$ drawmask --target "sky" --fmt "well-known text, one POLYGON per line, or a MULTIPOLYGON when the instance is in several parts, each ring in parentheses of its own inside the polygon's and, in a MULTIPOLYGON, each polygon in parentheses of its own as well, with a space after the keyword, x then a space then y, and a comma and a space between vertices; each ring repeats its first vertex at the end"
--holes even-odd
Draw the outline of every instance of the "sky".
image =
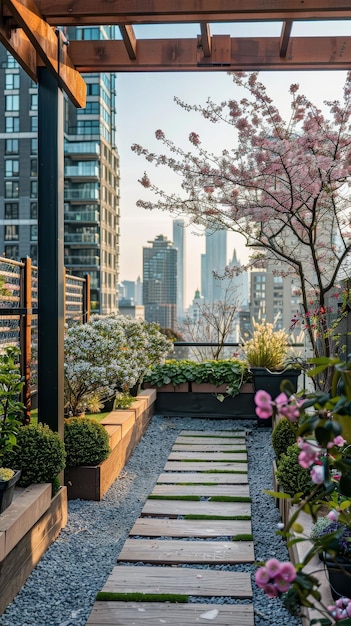
MULTIPOLYGON (((224 131, 220 131, 219 126, 202 119, 199 114, 186 112, 174 102, 175 95, 190 104, 204 104, 209 96, 217 103, 237 96, 236 88, 227 72, 174 73, 119 73, 117 77, 117 141, 120 160, 120 280, 136 280, 139 275, 142 279, 142 248, 160 234, 166 235, 172 241, 172 216, 160 211, 149 211, 136 207, 137 199, 151 199, 150 194, 138 181, 146 170, 154 181, 168 191, 175 184, 172 174, 163 168, 153 171, 152 166, 142 157, 135 155, 131 150, 131 145, 136 142, 149 149, 160 152, 163 145, 155 140, 155 130, 161 129, 175 141, 189 146, 187 138, 191 131, 198 132, 213 150, 220 150, 225 140, 224 131)), ((345 75, 345 71, 295 72, 260 72, 260 79, 266 86, 269 94, 282 113, 288 116, 290 99, 288 91, 291 83, 299 83, 301 92, 306 94, 313 102, 321 106, 324 100, 341 99, 345 75)), ((201 254, 205 249, 205 240, 200 231, 196 231, 193 225, 186 228, 186 259, 187 287, 185 298, 187 306, 191 303, 195 290, 200 287, 200 268, 201 254)), ((247 260, 249 252, 233 232, 228 237, 228 261, 232 256, 234 246, 241 263, 247 260)), ((318 26, 311 23, 299 24, 295 34, 300 36, 318 26)), ((333 34, 348 35, 346 23, 333 23, 333 34)), ((150 28, 148 32, 136 29, 137 37, 155 36, 150 28)), ((274 24, 272 34, 280 33, 280 24, 274 24)), ((316 34, 324 34, 319 24, 316 34)), ((226 24, 224 30, 215 32, 229 32, 226 24)), ((328 35, 331 28, 328 22, 328 35)))

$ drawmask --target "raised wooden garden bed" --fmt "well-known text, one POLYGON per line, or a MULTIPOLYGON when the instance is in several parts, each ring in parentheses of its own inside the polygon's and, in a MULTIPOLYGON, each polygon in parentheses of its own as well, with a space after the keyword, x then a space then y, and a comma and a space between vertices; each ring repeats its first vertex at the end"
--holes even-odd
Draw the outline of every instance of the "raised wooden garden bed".
POLYGON ((101 500, 103 496, 117 477, 130 457, 136 445, 144 433, 153 414, 156 398, 156 391, 149 389, 141 392, 133 403, 130 409, 113 411, 101 421, 109 434, 111 451, 107 459, 98 465, 92 466, 69 467, 65 469, 65 482, 69 499, 101 500))
POLYGON ((0 616, 16 595, 49 546, 57 537, 60 531, 67 523, 67 490, 63 486, 55 496, 51 499, 52 484, 40 483, 24 489, 16 488, 13 502, 0 516, 0 616))
POLYGON ((227 418, 256 419, 254 400, 254 391, 252 383, 245 383, 241 388, 240 393, 234 397, 227 396, 222 402, 216 398, 217 394, 225 394, 226 384, 219 387, 205 383, 201 384, 189 383, 184 383, 176 387, 169 385, 162 387, 155 387, 157 394, 155 409, 156 413, 167 415, 219 418, 227 418))

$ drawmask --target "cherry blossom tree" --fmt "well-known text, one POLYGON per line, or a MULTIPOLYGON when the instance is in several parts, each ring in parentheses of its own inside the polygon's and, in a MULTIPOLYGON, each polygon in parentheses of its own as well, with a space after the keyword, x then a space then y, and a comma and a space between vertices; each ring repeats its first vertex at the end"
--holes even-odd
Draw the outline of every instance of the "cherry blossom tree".
MULTIPOLYGON (((254 250, 251 260, 251 267, 276 263, 276 274, 293 277, 300 293, 302 312, 293 320, 293 324, 301 323, 306 331, 315 357, 331 357, 336 350, 335 335, 331 330, 328 318, 328 296, 340 297, 336 287, 347 275, 347 261, 351 244, 349 179, 351 172, 351 72, 346 77, 342 101, 324 102, 325 113, 300 92, 297 83, 290 86, 291 113, 285 121, 255 73, 231 73, 235 89, 242 97, 218 104, 208 98, 206 105, 189 105, 176 98, 176 102, 187 111, 197 112, 212 124, 228 124, 228 138, 232 138, 232 147, 221 150, 219 154, 206 150, 199 135, 192 131, 189 136, 190 149, 186 150, 168 139, 162 130, 156 130, 156 138, 164 145, 165 153, 156 154, 139 145, 133 145, 132 150, 154 165, 168 167, 179 175, 181 183, 179 192, 170 193, 154 184, 146 171, 141 179, 141 184, 153 192, 152 200, 139 200, 138 205, 147 209, 161 209, 175 215, 186 214, 193 224, 200 224, 213 229, 225 228, 243 235, 247 245, 254 250)), ((317 378, 316 385, 329 389, 331 370, 317 378)))

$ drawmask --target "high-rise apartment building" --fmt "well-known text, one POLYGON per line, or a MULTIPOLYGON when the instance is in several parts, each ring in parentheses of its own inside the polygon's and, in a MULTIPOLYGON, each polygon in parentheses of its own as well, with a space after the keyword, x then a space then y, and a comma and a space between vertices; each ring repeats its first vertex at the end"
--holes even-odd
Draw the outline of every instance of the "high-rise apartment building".
MULTIPOLYGON (((90 274, 92 309, 104 314, 117 310, 117 301, 119 226, 119 167, 115 136, 115 81, 116 75, 112 73, 84 75, 87 85, 87 103, 85 109, 77 109, 66 99, 64 129, 65 134, 64 247, 65 266, 73 274, 79 276, 90 274)), ((11 55, 2 47, 0 51, 0 91, 4 93, 5 115, 0 121, 0 170, 3 182, 0 189, 0 253, 17 260, 29 255, 35 263, 40 263, 37 252, 37 160, 38 88, 19 66, 11 55)), ((111 35, 111 27, 96 27, 70 28, 67 35, 71 39, 108 39, 111 35)))
POLYGON ((155 322, 159 323, 161 327, 176 329, 177 313, 177 251, 172 242, 167 239, 165 235, 158 235, 154 241, 148 241, 152 246, 143 247, 143 302, 145 309, 145 319, 150 322, 155 322))
POLYGON ((186 284, 185 263, 186 259, 185 257, 186 253, 185 236, 185 223, 184 219, 178 218, 173 220, 173 243, 178 252, 177 259, 177 318, 179 323, 184 319, 185 305, 185 292, 186 284))

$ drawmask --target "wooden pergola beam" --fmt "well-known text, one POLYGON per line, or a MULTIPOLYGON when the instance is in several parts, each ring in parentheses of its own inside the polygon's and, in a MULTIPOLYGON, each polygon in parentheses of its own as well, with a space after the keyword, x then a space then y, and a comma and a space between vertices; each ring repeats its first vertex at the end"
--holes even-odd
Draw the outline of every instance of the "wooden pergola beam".
POLYGON ((288 20, 288 21, 283 23, 280 41, 280 56, 281 58, 285 58, 286 56, 289 43, 293 24, 292 20, 288 20))
MULTIPOLYGON (((53 74, 56 78, 59 86, 65 91, 68 96, 77 107, 84 107, 86 100, 86 85, 83 79, 77 71, 69 57, 65 39, 60 31, 53 28, 44 21, 37 6, 33 0, 3 0, 3 2, 11 14, 16 24, 21 28, 33 47, 41 61, 53 74)), ((41 65, 37 57, 36 65, 41 65)))
POLYGON ((37 0, 38 6, 44 18, 50 23, 65 25, 111 24, 128 24, 210 22, 256 21, 276 21, 321 19, 326 20, 351 19, 351 8, 349 0, 310 0, 303 2, 296 0, 276 0, 272 3, 265 0, 205 0, 200 3, 196 0, 128 0, 74 0, 37 0))
POLYGON ((113 71, 126 72, 161 71, 198 71, 277 70, 304 70, 308 69, 323 70, 333 69, 346 70, 351 69, 351 37, 290 38, 285 57, 281 57, 281 38, 232 38, 225 36, 212 36, 212 56, 207 57, 195 39, 149 40, 138 40, 138 53, 136 61, 130 59, 122 41, 72 41, 70 45, 70 54, 75 67, 81 72, 104 72, 113 71))
POLYGON ((136 47, 137 47, 135 34, 132 26, 128 25, 121 25, 119 28, 129 57, 131 60, 135 60, 137 58, 136 53, 136 47))
POLYGON ((211 40, 210 27, 208 23, 206 22, 202 22, 200 23, 201 35, 201 44, 203 53, 205 57, 210 57, 211 55, 211 40))
POLYGON ((0 42, 17 61, 25 72, 30 76, 33 81, 37 82, 37 54, 35 49, 22 29, 18 28, 15 29, 10 27, 10 18, 4 19, 0 19, 0 42))

